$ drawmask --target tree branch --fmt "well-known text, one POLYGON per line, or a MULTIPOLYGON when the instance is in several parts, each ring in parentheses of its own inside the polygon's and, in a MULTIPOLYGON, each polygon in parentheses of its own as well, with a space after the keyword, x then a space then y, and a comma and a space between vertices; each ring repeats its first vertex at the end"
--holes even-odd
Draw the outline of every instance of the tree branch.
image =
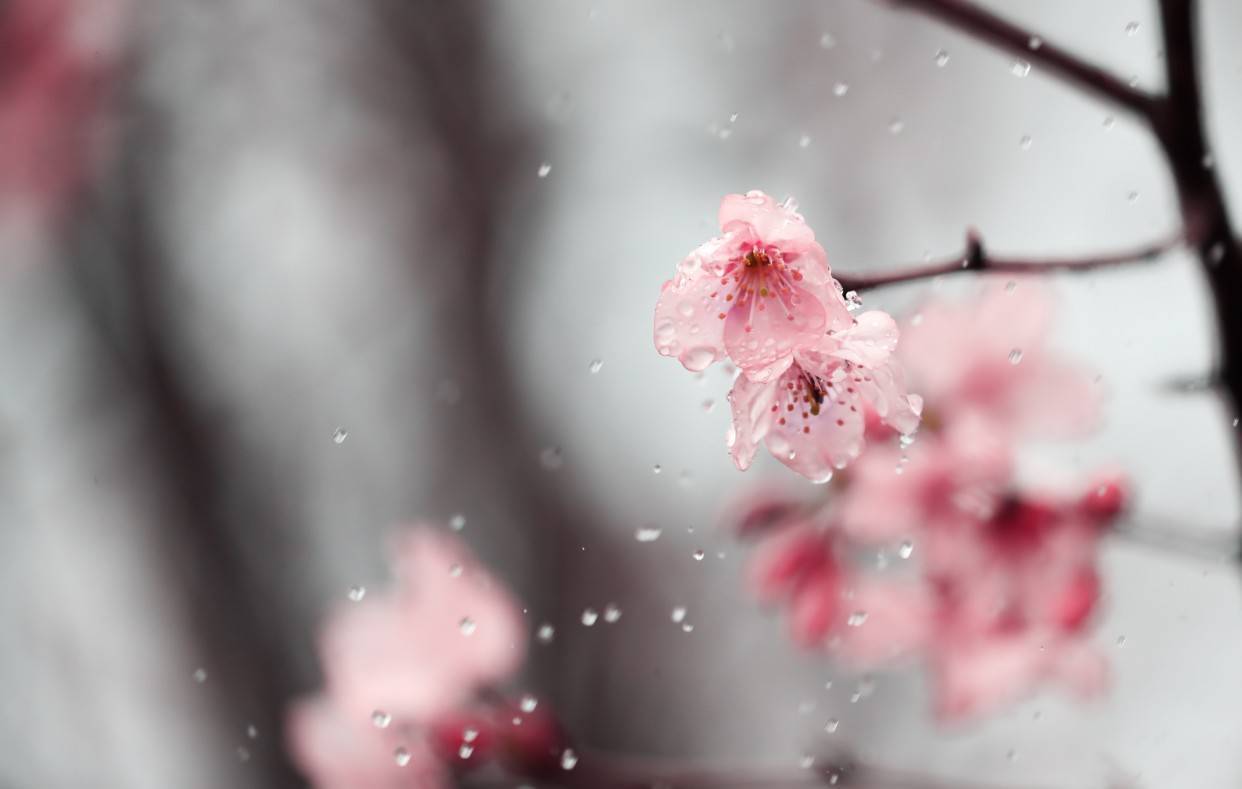
POLYGON ((1054 73, 1070 84, 1107 101, 1152 123, 1157 115, 1162 99, 1135 88, 1099 67, 1080 58, 1037 35, 965 0, 887 0, 894 6, 919 12, 1054 73))
POLYGON ((957 256, 899 270, 872 274, 833 274, 845 291, 859 291, 889 285, 910 282, 965 271, 1019 274, 1044 273, 1051 271, 1083 271, 1129 264, 1151 262, 1183 243, 1183 235, 1179 233, 1170 238, 1114 253, 1070 258, 1027 259, 995 257, 988 253, 979 234, 974 229, 967 232, 965 249, 957 256))

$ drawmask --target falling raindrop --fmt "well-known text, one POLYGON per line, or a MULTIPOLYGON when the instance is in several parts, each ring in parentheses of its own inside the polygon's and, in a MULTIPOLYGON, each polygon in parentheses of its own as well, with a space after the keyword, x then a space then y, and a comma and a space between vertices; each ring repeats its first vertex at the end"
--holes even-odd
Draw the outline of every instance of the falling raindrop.
POLYGON ((553 641, 555 634, 555 629, 551 624, 545 623, 540 626, 537 632, 537 639, 544 644, 548 644, 553 641))
POLYGON ((867 612, 859 610, 851 613, 847 619, 847 625, 851 627, 861 627, 867 620, 868 616, 867 612))
POLYGON ((561 767, 565 770, 573 770, 577 763, 578 758, 575 752, 571 749, 566 748, 562 753, 561 758, 561 767))
POLYGON ((477 628, 477 624, 473 620, 468 617, 460 619, 459 628, 461 634, 468 637, 474 634, 477 628))
POLYGON ((904 129, 904 121, 900 118, 895 117, 889 120, 888 131, 893 135, 899 135, 904 129))
POLYGON ((1031 69, 1031 64, 1027 61, 1018 59, 1011 62, 1010 69, 1010 73, 1016 77, 1022 78, 1027 76, 1031 69))
POLYGON ((1023 350, 1015 348, 1011 350, 1008 356, 1008 360, 1011 365, 1016 365, 1020 363, 1023 357, 1023 350))
POLYGON ((363 586, 351 586, 347 593, 348 599, 354 602, 360 602, 365 598, 366 592, 366 588, 363 586))
POLYGON ((1136 21, 1132 21, 1127 23, 1124 30, 1127 35, 1132 36, 1136 34, 1140 28, 1140 23, 1136 21))
POLYGON ((598 619, 598 612, 592 608, 586 608, 582 613, 581 618, 582 624, 585 626, 590 627, 594 625, 598 619))
POLYGON ((407 766, 411 759, 410 751, 403 746, 399 746, 394 752, 394 759, 397 765, 403 767, 407 766))
POLYGON ((535 696, 527 694, 520 699, 520 709, 525 713, 531 713, 537 708, 538 702, 535 696))
POLYGON ((376 710, 372 713, 371 720, 374 726, 381 729, 387 728, 390 725, 392 718, 390 714, 382 710, 376 710))
POLYGON ((203 668, 199 668, 194 671, 193 676, 194 681, 200 684, 207 682, 208 676, 207 671, 203 668))
POLYGON ((615 623, 622 617, 622 611, 615 603, 609 603, 605 608, 603 616, 605 621, 610 624, 615 623))
POLYGON ((806 134, 802 134, 799 139, 798 143, 799 147, 805 149, 811 144, 812 138, 806 134))
POLYGON ((912 555, 914 548, 914 543, 908 540, 901 543, 898 550, 899 556, 904 559, 908 559, 912 555))
POLYGON ((332 436, 333 442, 338 445, 342 444, 348 438, 348 431, 342 427, 338 427, 334 432, 332 436))
POLYGON ((935 65, 942 68, 946 66, 950 59, 950 55, 945 49, 940 49, 935 54, 935 65))
POLYGON ((833 95, 837 97, 843 97, 848 93, 849 85, 844 82, 836 82, 832 89, 833 95))
POLYGON ((1034 51, 1039 50, 1043 45, 1043 41, 1041 37, 1037 36, 1031 36, 1028 41, 1028 48, 1034 51))
POLYGON ((662 529, 658 527, 648 525, 637 528, 635 533, 635 537, 638 542, 645 543, 653 542, 659 539, 662 534, 662 529))
POLYGON ((551 164, 544 162, 539 165, 537 172, 538 177, 542 179, 547 177, 550 173, 552 169, 551 164))
POLYGON ((655 464, 652 469, 653 474, 659 475, 662 471, 662 466, 659 464, 655 464))
POLYGON ((695 561, 702 561, 705 556, 705 552, 701 549, 699 549, 693 552, 693 557, 695 561))
POLYGON ((819 45, 823 50, 831 49, 836 46, 836 41, 831 33, 825 32, 820 38, 819 45))
POLYGON ((671 620, 675 623, 681 623, 685 618, 688 610, 682 606, 675 606, 671 612, 671 620))
POLYGON ((466 517, 462 514, 458 513, 451 516, 449 523, 450 528, 455 532, 459 532, 463 530, 466 524, 466 517))
POLYGON ((590 361, 589 367, 589 371, 593 374, 599 373, 602 369, 603 363, 602 359, 597 358, 590 361))
POLYGON ((825 731, 828 733, 834 733, 838 730, 840 723, 838 719, 832 717, 825 726, 825 731))
POLYGON ((1033 141, 1032 136, 1028 135, 1023 135, 1020 140, 1020 146, 1022 150, 1028 150, 1032 147, 1033 141))

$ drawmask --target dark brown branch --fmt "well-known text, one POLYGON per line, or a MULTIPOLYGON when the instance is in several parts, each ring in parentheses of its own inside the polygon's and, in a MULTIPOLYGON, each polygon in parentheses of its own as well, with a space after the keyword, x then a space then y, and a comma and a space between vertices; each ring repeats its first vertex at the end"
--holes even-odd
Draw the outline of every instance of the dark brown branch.
POLYGON ((1136 248, 1113 253, 1069 258, 1028 259, 995 257, 988 253, 979 234, 972 230, 967 233, 966 246, 962 253, 951 258, 893 271, 870 274, 842 274, 834 272, 843 289, 859 291, 889 285, 915 281, 943 275, 966 271, 1018 274, 1045 273, 1051 271, 1085 271, 1136 263, 1152 262, 1169 251, 1178 247, 1184 241, 1181 234, 1136 248))
POLYGON ((1071 84, 1151 122, 1156 116, 1161 100, 1145 91, 1132 87, 1103 69, 1080 58, 1037 35, 965 0, 888 0, 892 5, 922 13, 1029 62, 1047 69, 1071 84))

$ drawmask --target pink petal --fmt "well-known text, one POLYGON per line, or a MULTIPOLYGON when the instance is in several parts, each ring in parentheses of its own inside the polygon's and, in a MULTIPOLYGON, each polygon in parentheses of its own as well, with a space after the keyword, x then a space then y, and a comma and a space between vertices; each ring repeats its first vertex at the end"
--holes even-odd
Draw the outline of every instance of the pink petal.
POLYGON ((771 380, 787 368, 797 347, 814 343, 824 332, 827 324, 825 310, 819 299, 805 288, 795 286, 780 297, 765 297, 753 292, 739 293, 736 304, 727 314, 724 324, 724 343, 729 356, 746 376, 760 382, 771 380))
POLYGON ((840 576, 834 568, 812 573, 802 581, 794 592, 790 607, 790 627, 793 640, 800 645, 806 647, 814 646, 824 641, 836 626, 841 606, 840 595, 841 591, 840 576))
POLYGON ((762 540, 749 565, 750 588, 760 601, 770 603, 779 599, 789 593, 809 576, 825 573, 835 575, 835 562, 824 534, 806 524, 801 524, 762 540))
POLYGON ((840 346, 834 353, 836 357, 870 369, 887 363, 898 343, 899 331, 896 322, 888 313, 873 310, 862 313, 857 316, 855 324, 838 335, 840 346))
POLYGON ((845 392, 829 392, 815 415, 811 403, 805 402, 806 392, 800 367, 794 366, 776 382, 776 408, 766 439, 767 448, 780 462, 814 482, 827 482, 836 468, 842 468, 859 455, 863 445, 864 417, 856 399, 845 392))
POLYGON ((849 582, 848 589, 852 594, 844 604, 845 626, 838 630, 838 638, 832 645, 833 654, 861 667, 875 666, 911 655, 923 647, 932 633, 933 603, 930 590, 920 584, 903 581, 873 579, 859 576, 849 582))
POLYGON ((736 465, 740 470, 746 470, 751 465, 758 446, 767 435, 775 418, 772 408, 775 404, 776 384, 755 382, 740 374, 735 380, 733 387, 728 396, 732 412, 732 425, 730 429, 727 444, 736 465))
POLYGON ((735 238, 716 238, 699 247, 682 262, 675 277, 664 284, 655 310, 654 339, 657 350, 661 355, 677 357, 688 370, 700 371, 724 356, 724 320, 720 316, 733 307, 725 298, 736 286, 731 283, 722 283, 724 269, 735 252, 735 238))
POLYGON ((756 190, 743 195, 735 194, 726 195, 722 200, 718 217, 722 231, 750 229, 764 244, 778 247, 787 252, 798 252, 814 242, 814 234, 806 224, 802 216, 792 209, 778 203, 770 196, 756 190))

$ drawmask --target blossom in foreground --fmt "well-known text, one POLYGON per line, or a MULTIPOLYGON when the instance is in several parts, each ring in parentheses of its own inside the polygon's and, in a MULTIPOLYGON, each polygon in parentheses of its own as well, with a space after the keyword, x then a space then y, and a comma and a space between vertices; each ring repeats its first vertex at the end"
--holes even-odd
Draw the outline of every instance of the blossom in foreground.
POLYGON ((766 382, 783 372, 796 348, 815 343, 826 331, 847 329, 853 322, 839 286, 832 277, 824 249, 815 240, 814 234, 790 202, 779 203, 759 190, 742 195, 734 193, 723 198, 718 216, 722 235, 703 244, 682 261, 675 277, 664 284, 655 311, 655 346, 662 355, 677 357, 688 370, 699 371, 727 356, 750 379, 766 382))
POLYGON ((907 394, 902 374, 892 356, 898 337, 897 325, 885 312, 864 312, 844 330, 823 335, 813 344, 796 349, 772 379, 761 381, 739 374, 729 395, 732 411, 732 425, 727 442, 737 467, 748 469, 761 442, 785 465, 815 482, 825 482, 862 452, 867 413, 873 413, 902 434, 916 430, 922 405, 920 397, 907 394))
POLYGON ((357 603, 342 603, 330 616, 320 636, 320 653, 326 686, 321 696, 295 704, 289 714, 289 749, 295 761, 319 789, 403 786, 431 789, 449 785, 449 771, 437 746, 457 738, 465 748, 453 764, 460 765, 497 730, 496 716, 474 704, 480 688, 505 680, 520 666, 527 642, 520 612, 506 590, 477 563, 463 543, 450 535, 419 527, 402 538, 393 557, 397 586, 387 594, 372 595, 357 603))
POLYGON ((1080 435, 1093 426, 1099 411, 1099 393, 1089 373, 1047 349, 1048 337, 1053 324, 1052 298, 1044 285, 1026 278, 986 277, 979 298, 957 302, 937 299, 925 304, 903 329, 901 348, 896 352, 911 382, 925 398, 931 411, 945 423, 967 414, 987 419, 994 430, 1015 437, 1080 435))

